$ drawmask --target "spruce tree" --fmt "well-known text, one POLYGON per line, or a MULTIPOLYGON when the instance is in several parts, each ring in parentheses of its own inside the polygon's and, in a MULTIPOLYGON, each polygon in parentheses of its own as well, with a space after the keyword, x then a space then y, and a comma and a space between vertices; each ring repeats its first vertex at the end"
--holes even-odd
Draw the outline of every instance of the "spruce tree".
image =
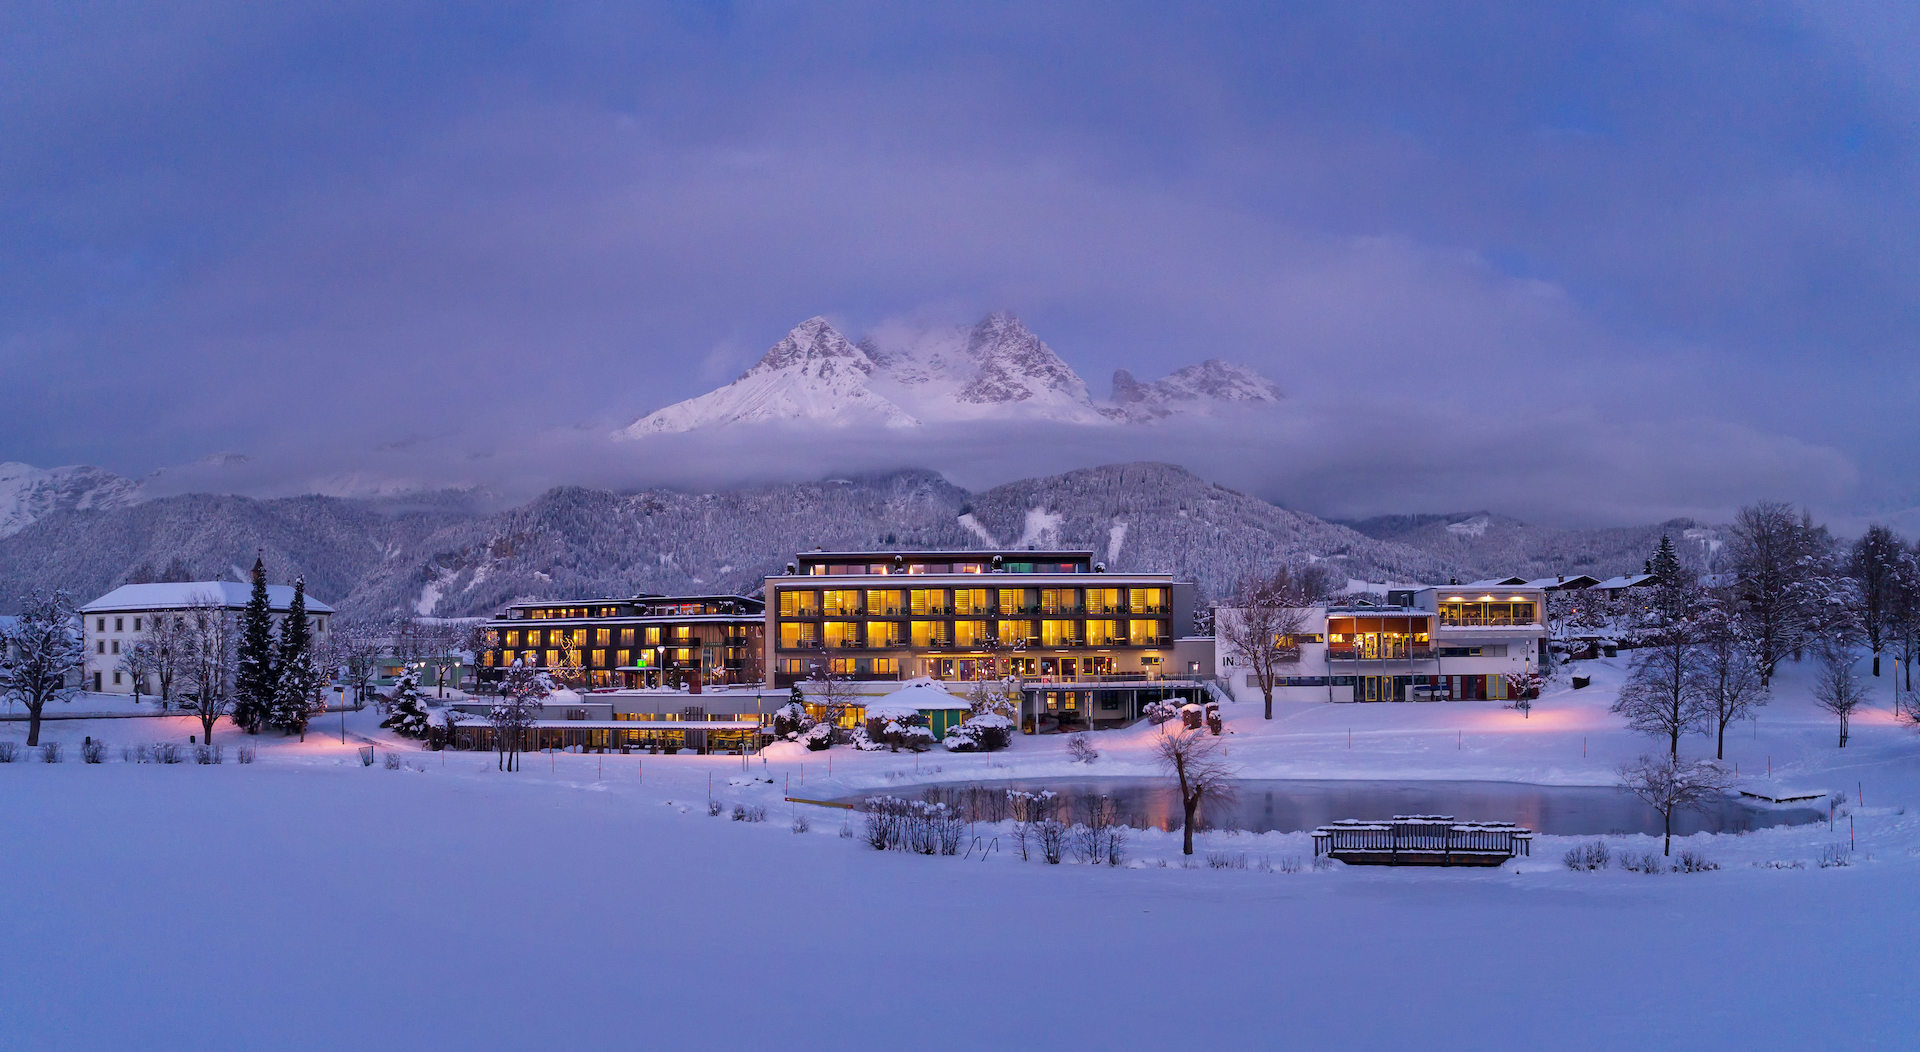
POLYGON ((304 732, 313 715, 321 684, 315 663, 304 595, 304 577, 296 580, 293 602, 280 632, 279 650, 274 663, 277 673, 277 689, 270 722, 289 734, 298 733, 304 741, 304 732))
POLYGON ((409 667, 401 676, 394 689, 389 717, 381 723, 381 727, 390 728, 403 737, 415 739, 425 739, 428 735, 430 726, 427 712, 422 704, 422 695, 418 687, 417 673, 409 667))
POLYGON ((252 572, 252 595, 241 616, 235 683, 235 700, 231 717, 235 725, 255 735, 269 718, 278 695, 277 673, 274 664, 274 644, 264 562, 258 556, 252 572))

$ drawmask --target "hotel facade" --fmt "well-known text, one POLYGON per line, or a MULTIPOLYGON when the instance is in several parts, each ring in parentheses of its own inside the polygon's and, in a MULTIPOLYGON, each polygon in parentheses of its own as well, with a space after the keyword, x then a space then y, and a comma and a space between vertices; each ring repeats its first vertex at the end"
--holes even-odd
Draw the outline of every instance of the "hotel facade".
POLYGON ((764 635, 768 685, 778 690, 831 675, 846 680, 856 694, 880 694, 909 679, 928 677, 964 694, 966 683, 992 680, 1022 693, 1024 730, 1120 723, 1136 718, 1143 704, 1181 690, 1194 693, 1204 672, 1211 673, 1211 642, 1183 639, 1192 622, 1196 587, 1164 573, 1107 573, 1088 551, 815 552, 800 554, 784 574, 767 578, 764 635))
POLYGON ((550 670, 574 686, 590 688, 684 688, 695 694, 710 686, 758 685, 764 680, 764 604, 758 599, 735 595, 671 596, 645 594, 629 598, 564 602, 540 601, 515 604, 484 624, 485 648, 479 656, 481 682, 495 684, 513 663, 550 670))
MULTIPOLYGON (((1511 679, 1547 666, 1546 585, 1506 580, 1388 591, 1384 603, 1343 600, 1305 609, 1302 631, 1291 640, 1278 641, 1285 658, 1278 671, 1274 700, 1337 702, 1477 700, 1506 700, 1512 694, 1511 679)), ((1261 702, 1263 693, 1247 659, 1222 639, 1216 654, 1220 681, 1239 702, 1261 702)), ((1217 608, 1216 623, 1239 617, 1234 608, 1217 608)))

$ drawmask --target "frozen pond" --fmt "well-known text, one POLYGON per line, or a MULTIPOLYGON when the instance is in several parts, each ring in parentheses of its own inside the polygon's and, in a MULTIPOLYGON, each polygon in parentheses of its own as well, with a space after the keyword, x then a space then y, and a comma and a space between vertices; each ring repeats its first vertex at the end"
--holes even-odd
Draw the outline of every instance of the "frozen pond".
MULTIPOLYGON (((1238 795, 1232 802, 1217 801, 1202 808, 1202 821, 1213 828, 1287 832, 1309 830, 1338 819, 1384 819, 1397 814, 1444 814, 1463 821, 1509 821, 1547 835, 1660 834, 1662 826, 1658 813, 1623 791, 1603 786, 1555 786, 1484 781, 1246 780, 1237 783, 1238 795)), ((1108 796, 1133 826, 1179 829, 1181 814, 1176 790, 1154 780, 1115 779, 1030 779, 972 784, 995 789, 1048 790, 1072 798, 1108 796)), ((1759 806, 1731 796, 1705 813, 1687 811, 1675 816, 1674 833, 1731 832, 1825 820, 1823 811, 1803 806, 1759 806)), ((849 803, 875 795, 917 797, 923 787, 902 785, 847 798, 849 803)))

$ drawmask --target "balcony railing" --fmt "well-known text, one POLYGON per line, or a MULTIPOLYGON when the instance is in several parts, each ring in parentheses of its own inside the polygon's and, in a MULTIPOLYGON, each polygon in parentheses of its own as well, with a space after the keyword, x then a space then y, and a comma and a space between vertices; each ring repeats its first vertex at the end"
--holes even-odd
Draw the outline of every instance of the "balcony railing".
POLYGON ((1396 648, 1383 647, 1370 654, 1363 655, 1359 648, 1349 647, 1328 646, 1327 655, 1329 661, 1391 661, 1424 660, 1432 658, 1434 653, 1432 646, 1415 646, 1396 648))
POLYGON ((1438 621, 1442 627, 1540 627, 1540 622, 1530 618, 1519 618, 1508 616, 1449 616, 1443 613, 1438 621))

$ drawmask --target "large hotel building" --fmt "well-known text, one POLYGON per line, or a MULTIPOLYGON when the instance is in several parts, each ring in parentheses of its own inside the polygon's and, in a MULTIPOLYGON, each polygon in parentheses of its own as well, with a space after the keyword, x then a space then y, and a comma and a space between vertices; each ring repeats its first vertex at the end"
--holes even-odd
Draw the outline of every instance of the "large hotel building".
POLYGON ((1081 725, 1132 720, 1144 702, 1166 696, 1174 682, 1212 674, 1210 649, 1177 641, 1191 631, 1196 587, 1164 573, 1107 573, 1087 551, 814 552, 806 553, 766 582, 765 641, 769 685, 780 689, 828 672, 860 684, 925 677, 944 681, 1015 680, 1025 692, 1024 723, 1081 725))

